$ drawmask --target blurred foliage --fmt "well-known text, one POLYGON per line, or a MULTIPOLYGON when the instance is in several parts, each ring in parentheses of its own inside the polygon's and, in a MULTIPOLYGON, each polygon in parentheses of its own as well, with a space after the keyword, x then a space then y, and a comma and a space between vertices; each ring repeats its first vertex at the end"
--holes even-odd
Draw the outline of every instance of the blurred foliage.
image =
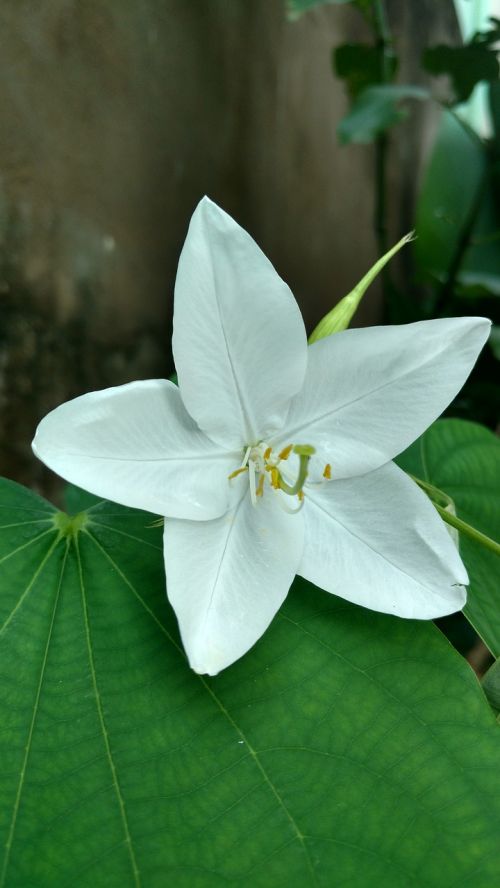
POLYGON ((339 4, 343 4, 351 2, 361 7, 370 5, 371 0, 287 0, 287 15, 290 20, 294 20, 300 17, 301 15, 315 7, 324 5, 339 4))
MULTIPOLYGON (((484 351, 468 383, 449 410, 450 415, 477 420, 495 429, 499 424, 500 384, 500 93, 498 50, 500 39, 500 19, 490 18, 461 45, 438 44, 426 47, 421 58, 422 77, 439 77, 428 90, 421 85, 396 82, 400 64, 399 51, 384 0, 351 0, 372 30, 373 42, 351 42, 332 48, 332 64, 334 75, 344 81, 351 107, 336 126, 340 143, 374 143, 374 232, 379 256, 388 251, 387 184, 388 144, 391 128, 411 113, 414 100, 434 102, 442 108, 441 118, 417 196, 415 218, 416 239, 413 248, 413 274, 404 287, 396 285, 390 270, 384 269, 385 320, 390 323, 403 323, 436 316, 486 315, 495 323, 490 343, 484 351), (487 91, 489 101, 480 107, 480 90, 487 91), (443 75, 447 78, 448 92, 443 99, 443 75)), ((295 17, 321 4, 322 0, 288 0, 295 17)))
POLYGON ((469 99, 476 84, 481 81, 498 81, 499 73, 499 67, 497 53, 494 46, 500 39, 500 20, 491 18, 492 27, 487 32, 477 32, 468 43, 460 47, 449 46, 441 44, 427 49, 423 55, 423 67, 430 73, 434 75, 449 74, 455 94, 455 102, 463 102, 469 99))
MULTIPOLYGON (((482 315, 493 319, 492 335, 475 368, 447 415, 480 422, 496 431, 500 429, 500 93, 498 50, 500 39, 500 20, 491 18, 459 45, 436 44, 425 48, 421 58, 422 75, 417 84, 396 82, 401 64, 397 46, 384 0, 353 2, 373 33, 373 43, 348 43, 332 48, 332 73, 344 82, 351 106, 336 127, 341 144, 372 143, 374 147, 374 233, 379 257, 387 253, 390 244, 387 233, 392 221, 388 217, 388 151, 391 129, 411 113, 416 100, 432 102, 441 107, 441 116, 417 193, 414 223, 416 237, 404 284, 396 283, 389 266, 381 273, 386 323, 405 323, 438 316, 482 315), (424 86, 432 75, 430 89, 424 86)), ((497 481, 486 472, 487 461, 478 458, 477 447, 498 446, 496 438, 479 426, 450 424, 434 424, 424 438, 434 446, 433 478, 456 499, 460 513, 479 521, 492 536, 498 536, 498 516, 493 514, 497 481), (454 486, 453 474, 455 462, 469 459, 470 464, 463 467, 469 485, 454 486), (479 440, 467 442, 468 449, 454 441, 452 432, 469 433, 479 440), (484 507, 490 486, 490 512, 484 507), (477 497, 482 490, 484 502, 477 497)), ((498 656, 497 642, 486 629, 491 613, 495 613, 498 591, 496 556, 474 552, 466 552, 473 585, 467 612, 469 623, 461 613, 440 621, 441 628, 461 654, 473 657, 479 641, 472 631, 473 624, 498 656), (482 557, 493 561, 483 566, 482 557)), ((500 659, 484 676, 484 690, 492 706, 500 712, 500 659)), ((401 457, 402 463, 420 458, 422 441, 401 457)), ((297 1, 290 4, 304 11, 318 3, 297 1)), ((479 15, 469 15, 469 23, 479 21, 479 15)))
POLYGON ((338 137, 341 143, 368 143, 373 141, 377 135, 383 132, 394 124, 404 119, 408 113, 407 108, 401 104, 404 99, 418 99, 422 100, 428 98, 427 90, 414 86, 386 84, 378 86, 371 86, 362 90, 352 105, 350 112, 341 120, 337 128, 338 137))
POLYGON ((494 53, 484 49, 482 45, 469 44, 468 46, 458 47, 452 47, 445 45, 440 45, 427 49, 423 56, 423 64, 427 71, 433 75, 450 74, 455 93, 455 101, 460 102, 468 100, 476 84, 482 80, 492 81, 498 78, 498 62, 494 53))
MULTIPOLYGON (((384 75, 384 56, 380 45, 369 45, 358 43, 346 43, 335 48, 332 55, 333 69, 337 76, 345 81, 350 98, 355 99, 365 88, 381 82, 384 75)), ((389 60, 391 78, 396 75, 399 60, 393 55, 389 60)))

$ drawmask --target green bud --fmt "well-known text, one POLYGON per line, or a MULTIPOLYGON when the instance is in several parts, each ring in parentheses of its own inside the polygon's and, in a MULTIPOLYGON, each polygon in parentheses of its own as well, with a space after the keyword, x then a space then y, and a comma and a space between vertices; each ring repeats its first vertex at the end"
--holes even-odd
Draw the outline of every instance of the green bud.
POLYGON ((407 243, 414 239, 414 233, 412 232, 403 237, 400 241, 378 260, 350 293, 341 299, 328 314, 323 317, 310 336, 308 342, 311 344, 334 333, 347 329, 366 290, 389 260, 407 243))

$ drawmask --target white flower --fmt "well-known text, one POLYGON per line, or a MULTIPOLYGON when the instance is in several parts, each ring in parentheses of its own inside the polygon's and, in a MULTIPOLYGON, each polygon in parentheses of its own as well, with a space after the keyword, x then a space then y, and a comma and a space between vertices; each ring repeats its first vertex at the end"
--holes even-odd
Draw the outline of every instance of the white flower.
POLYGON ((164 545, 168 595, 178 617, 183 642, 193 670, 214 675, 243 655, 264 632, 284 600, 296 573, 331 593, 373 609, 408 618, 434 618, 463 607, 467 573, 446 528, 424 493, 391 461, 435 420, 463 385, 488 335, 490 323, 482 318, 441 319, 402 326, 347 330, 308 346, 302 319, 292 293, 248 234, 206 197, 195 210, 179 263, 175 294, 173 349, 180 387, 164 380, 143 381, 84 395, 58 407, 41 422, 32 445, 37 456, 64 478, 100 496, 165 516, 164 545))

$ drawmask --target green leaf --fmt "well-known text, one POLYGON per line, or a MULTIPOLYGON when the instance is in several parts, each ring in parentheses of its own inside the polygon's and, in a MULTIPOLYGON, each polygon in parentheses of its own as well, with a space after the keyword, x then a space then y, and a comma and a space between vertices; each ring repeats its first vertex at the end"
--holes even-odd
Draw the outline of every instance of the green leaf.
POLYGON ((500 19, 490 15, 489 20, 491 25, 489 30, 476 32, 472 38, 471 43, 474 45, 480 45, 489 48, 495 47, 500 40, 500 19))
POLYGON ((353 104, 349 112, 340 122, 337 127, 337 133, 341 143, 368 143, 374 140, 376 136, 403 119, 407 114, 407 109, 401 105, 402 101, 410 99, 424 100, 429 96, 428 91, 417 86, 393 85, 371 86, 362 91, 353 104))
POLYGON ((102 502, 102 498, 96 496, 73 485, 68 484, 65 488, 64 493, 64 507, 69 515, 74 515, 102 502))
POLYGON ((336 48, 333 52, 333 64, 336 75, 341 79, 345 80, 350 97, 354 100, 360 92, 367 87, 382 82, 388 72, 391 79, 396 73, 398 65, 398 60, 396 56, 387 57, 383 47, 358 43, 346 43, 336 48), (389 72, 386 71, 386 65, 389 65, 389 72))
MULTIPOLYGON (((498 540, 500 525, 500 440, 487 429, 475 423, 452 419, 436 421, 397 461, 403 469, 442 490, 454 501, 457 516, 492 538, 498 540)), ((500 654, 500 595, 499 591, 500 561, 497 555, 461 535, 460 540, 460 551, 469 574, 470 584, 467 603, 464 613, 496 657, 500 654)))
POLYGON ((189 671, 165 597, 160 528, 153 527, 151 516, 108 503, 97 505, 72 524, 36 495, 10 482, 1 481, 0 574, 0 640, 2 701, 0 822, 3 854, 0 883, 5 888, 60 888, 64 885, 115 888, 195 888, 236 884, 249 888, 289 885, 411 886, 490 886, 500 879, 500 746, 496 723, 472 671, 432 624, 400 620, 363 610, 298 581, 272 627, 250 653, 215 679, 208 680, 189 671))
POLYGON ((433 152, 425 176, 417 207, 415 255, 421 275, 445 282, 458 254, 463 253, 456 274, 458 293, 469 294, 472 288, 481 288, 490 293, 500 295, 500 252, 498 248, 500 232, 500 222, 495 204, 491 178, 494 171, 489 164, 486 147, 451 112, 444 112, 433 152), (465 237, 467 243, 464 250, 462 243, 465 237))
POLYGON ((483 677, 482 682, 482 686, 488 700, 493 709, 500 714, 500 659, 497 659, 488 670, 483 677))
POLYGON ((493 81, 498 79, 499 73, 499 67, 496 52, 490 50, 482 44, 474 43, 459 47, 440 45, 427 48, 422 56, 423 67, 430 73, 436 76, 448 74, 451 79, 455 96, 455 102, 460 103, 468 100, 476 84, 482 81, 493 81))
POLYGON ((496 359, 500 361, 500 325, 493 325, 491 331, 489 342, 490 347, 496 359))

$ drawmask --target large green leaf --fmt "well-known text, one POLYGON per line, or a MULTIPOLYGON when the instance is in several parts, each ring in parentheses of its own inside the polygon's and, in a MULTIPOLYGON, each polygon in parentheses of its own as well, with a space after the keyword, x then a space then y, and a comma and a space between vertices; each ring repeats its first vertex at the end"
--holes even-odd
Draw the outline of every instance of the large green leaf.
POLYGON ((499 222, 492 185, 495 168, 488 161, 487 146, 449 111, 444 111, 432 155, 427 169, 417 205, 415 253, 421 275, 445 282, 451 272, 458 286, 458 295, 462 292, 469 294, 475 290, 500 295, 500 252, 498 248, 499 222))
MULTIPOLYGON (((398 463, 407 471, 441 489, 453 499, 458 516, 495 540, 500 538, 500 440, 483 426, 467 421, 450 419, 437 421, 398 459, 398 463)), ((500 655, 500 559, 493 553, 462 535, 460 539, 460 551, 469 573, 470 583, 467 605, 464 612, 496 657, 500 655)))
POLYGON ((188 669, 164 593, 160 530, 148 515, 105 503, 90 508, 86 520, 69 521, 33 494, 5 480, 0 485, 3 520, 0 532, 2 755, 0 822, 5 852, 0 884, 14 888, 90 888, 244 886, 254 888, 319 885, 356 887, 491 886, 500 879, 500 747, 496 723, 473 673, 432 624, 409 622, 364 611, 300 582, 268 632, 247 656, 214 680, 197 676, 188 669))

